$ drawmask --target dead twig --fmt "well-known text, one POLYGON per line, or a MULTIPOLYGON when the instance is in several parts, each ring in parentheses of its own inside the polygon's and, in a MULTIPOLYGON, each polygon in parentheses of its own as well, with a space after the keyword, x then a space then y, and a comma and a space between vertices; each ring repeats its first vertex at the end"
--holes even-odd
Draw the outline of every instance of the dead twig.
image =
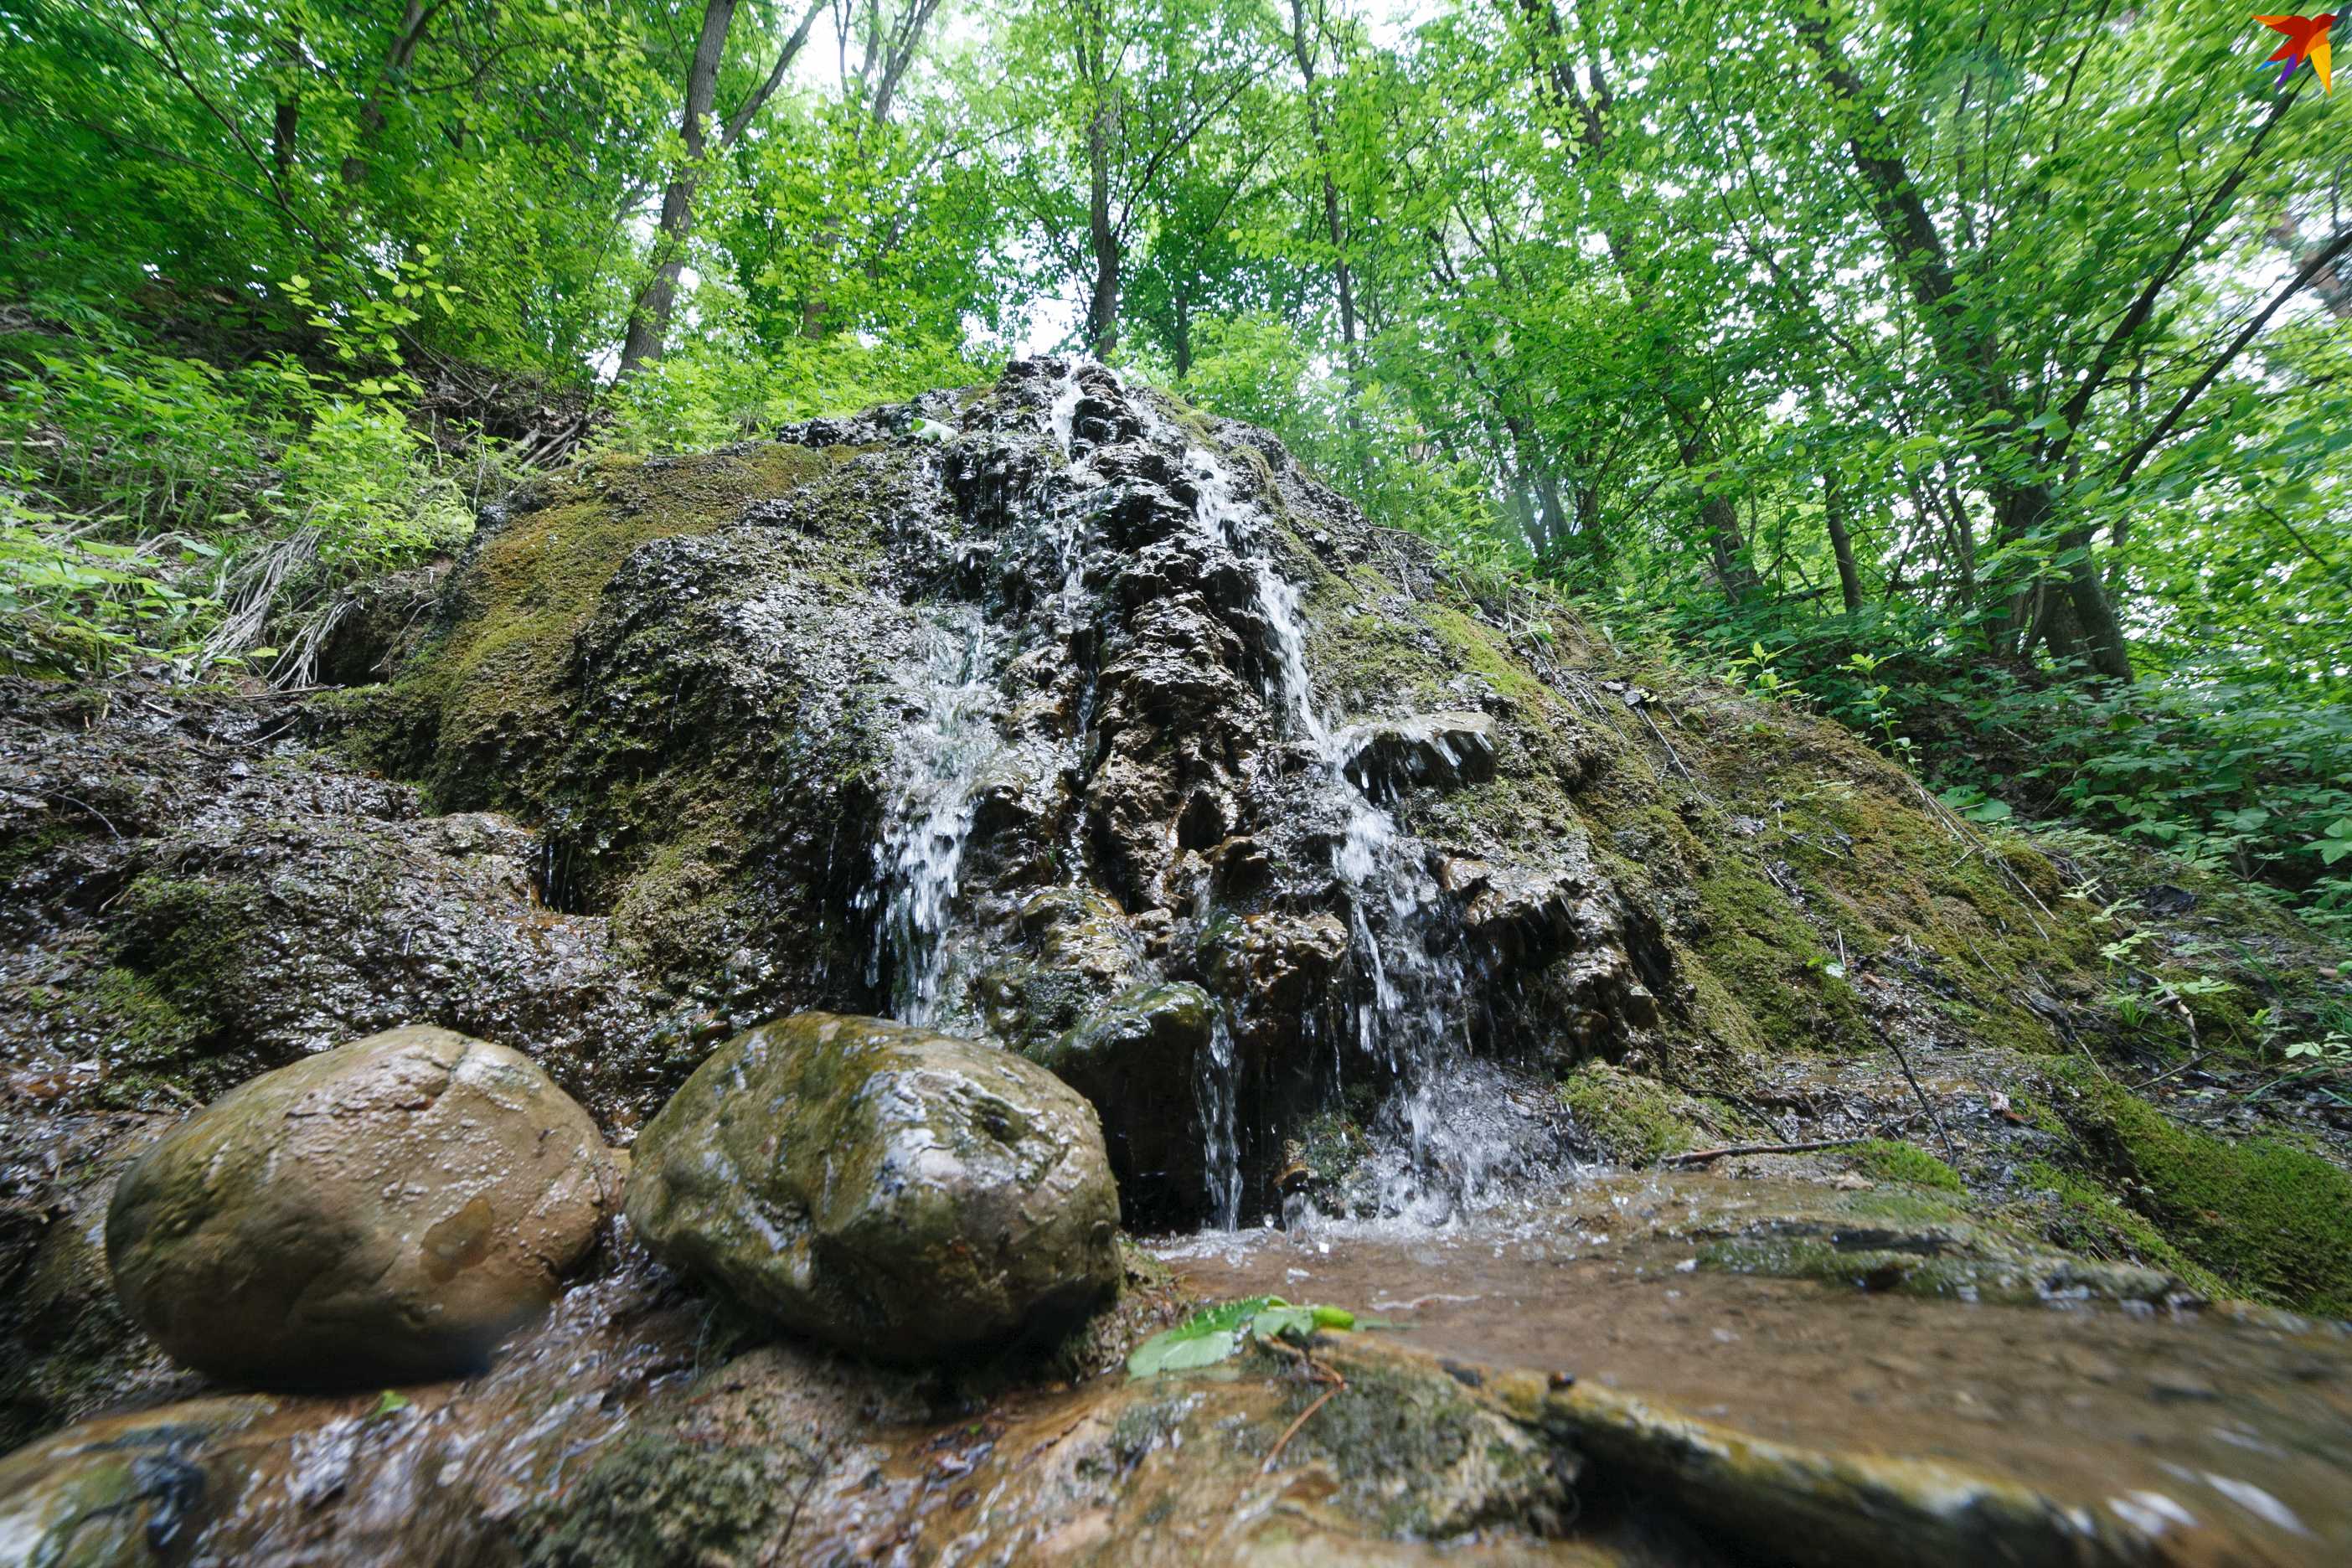
POLYGON ((2213 1054, 2210 1049, 2196 1054, 2180 1063, 2133 1087, 2133 1092, 2138 1092, 2198 1066, 2213 1054))
POLYGON ((1855 1145, 1872 1141, 1869 1136, 1850 1136, 1832 1139, 1791 1142, 1730 1145, 1666 1155, 1660 1163, 1670 1165, 1699 1165, 1723 1158, 1747 1155, 1801 1153, 1855 1145))
POLYGON ((1311 1380, 1328 1385, 1323 1393, 1306 1406, 1272 1446, 1261 1468, 1261 1475, 1271 1474, 1286 1447, 1310 1418, 1335 1396, 1349 1387, 1346 1378, 1335 1369, 1318 1361, 1307 1350, 1288 1345, 1277 1339, 1269 1338, 1259 1342, 1296 1357, 1311 1380))
POLYGON ((1271 1474, 1279 1458, 1286 1446, 1310 1417, 1347 1386, 1343 1379, 1328 1388, 1307 1406, 1281 1436, 1269 1452, 1260 1474, 1271 1474))
POLYGON ((1948 1159, 1956 1163, 1959 1161, 1957 1146, 1913 1071, 1907 1058, 1892 1030, 1882 1029, 1882 1037, 1890 1047, 1909 1084, 1943 1144, 1948 1159))

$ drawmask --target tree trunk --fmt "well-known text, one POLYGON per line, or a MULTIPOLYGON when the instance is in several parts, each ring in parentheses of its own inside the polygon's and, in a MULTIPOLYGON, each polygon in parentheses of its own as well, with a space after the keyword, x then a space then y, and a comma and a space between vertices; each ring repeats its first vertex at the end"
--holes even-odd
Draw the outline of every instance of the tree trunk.
MULTIPOLYGON (((1968 307, 1946 247, 1880 113, 1865 101, 1864 90, 1828 34, 1825 12, 1801 18, 1796 28, 1816 58, 1824 83, 1842 110, 1850 156, 1875 217, 1941 363, 1944 377, 1959 409, 1979 419, 1991 413, 2016 414, 2014 395, 1998 374, 1999 343, 1968 307)), ((2065 568, 2066 593, 2091 667, 2102 675, 2125 681, 2132 678, 2126 638, 2112 599, 2101 581, 2087 530, 2070 529, 2060 537, 2061 551, 2077 558, 2065 568)), ((2002 543, 2030 537, 2047 525, 2056 504, 2046 482, 2022 487, 1993 479, 1998 537, 2002 543)), ((2063 408, 2070 429, 2080 425, 2101 371, 2095 364, 2063 408)), ((2154 305, 2151 284, 2109 335, 2110 345, 2120 342, 2154 305)), ((2014 592, 2011 584, 1988 585, 1996 601, 2014 592)))
MULTIPOLYGON (((616 380, 625 380, 664 352, 677 285, 692 234, 694 201, 709 142, 706 124, 713 111, 718 77, 738 0, 708 0, 688 72, 681 129, 687 159, 666 186, 655 243, 653 273, 634 306, 625 337, 616 380)), ((732 148, 779 85, 805 40, 824 0, 813 0, 794 33, 787 39, 765 80, 736 110, 720 129, 719 147, 732 148)))
MULTIPOLYGON (((2067 558, 2062 583, 2071 613, 2072 629, 2080 635, 2083 653, 2092 669, 2104 677, 2127 681, 2133 679, 2127 642, 2117 613, 2093 559, 2088 529, 2078 527, 2063 531, 2057 541, 2060 554, 2067 558)), ((2045 486, 2014 488, 2000 509, 2007 522, 2004 531, 2018 538, 2031 537, 2046 524, 2056 504, 2045 486)))
POLYGON ((379 71, 358 111, 359 131, 352 152, 345 156, 338 172, 342 184, 352 192, 365 184, 371 167, 367 153, 386 124, 385 93, 410 67, 428 26, 446 0, 408 0, 379 71))
POLYGON ((1548 559, 1562 547, 1570 532, 1570 523, 1558 479, 1549 471, 1539 471, 1536 479, 1538 536, 1534 542, 1538 558, 1548 559))
POLYGON ((1727 603, 1735 607, 1741 605, 1760 586, 1739 524, 1737 507, 1729 496, 1710 493, 1701 500, 1701 520, 1706 534, 1714 572, 1727 603))
POLYGON ((1317 51, 1309 47, 1307 34, 1306 0, 1291 0, 1293 55, 1301 74, 1310 137, 1321 171, 1321 188, 1325 224, 1334 254, 1335 285, 1345 360, 1352 378, 1352 351, 1358 337, 1352 274, 1347 258, 1345 229, 1338 189, 1330 173, 1328 140, 1315 92, 1318 77, 1315 62, 1317 51))
POLYGON ((1823 473, 1823 510, 1825 525, 1832 548, 1845 612, 1852 616, 1863 608, 1863 590, 1843 512, 1843 497, 1834 473, 1823 473))
POLYGON ((1087 141, 1089 180, 1089 239, 1094 268, 1087 321, 1087 341, 1089 351, 1097 359, 1107 360, 1116 347, 1120 270, 1119 245, 1110 212, 1108 149, 1113 103, 1106 97, 1099 99, 1088 125, 1087 141))
POLYGON ((692 227, 692 208, 699 165, 707 146, 705 125, 714 104, 717 78, 738 0, 708 0, 688 73, 681 130, 688 160, 666 185, 655 244, 655 270, 632 310, 616 376, 624 380, 664 352, 676 291, 692 227))
MULTIPOLYGON (((1517 0, 1524 15, 1549 44, 1548 58, 1539 62, 1538 87, 1575 117, 1568 130, 1587 156, 1604 158, 1612 149, 1609 118, 1614 105, 1596 58, 1588 60, 1594 86, 1589 94, 1578 81, 1567 58, 1565 36, 1554 0, 1517 0)), ((1673 339, 1667 339, 1667 361, 1655 384, 1682 464, 1711 486, 1719 455, 1702 399, 1681 389, 1673 339)), ((1760 585, 1748 555, 1736 504, 1727 495, 1702 493, 1700 515, 1715 575, 1728 603, 1737 606, 1760 585)), ((1634 239, 1622 221, 1604 220, 1600 230, 1612 260, 1638 312, 1648 312, 1651 293, 1642 276, 1634 239)))
MULTIPOLYGON (((941 0, 911 0, 887 28, 880 13, 880 0, 866 0, 863 52, 857 71, 844 83, 863 100, 864 115, 856 132, 852 154, 862 161, 866 154, 866 126, 882 126, 889 121, 898 86, 920 47, 923 33, 939 8, 941 0)), ((824 296, 822 282, 813 276, 809 293, 802 304, 800 337, 812 341, 822 339, 830 303, 824 296)), ((820 258, 829 263, 839 247, 843 231, 838 217, 829 215, 822 223, 815 246, 820 258)))
POLYGON ((300 99, 298 93, 288 93, 275 101, 271 143, 272 164, 281 187, 289 180, 294 161, 300 110, 300 99))

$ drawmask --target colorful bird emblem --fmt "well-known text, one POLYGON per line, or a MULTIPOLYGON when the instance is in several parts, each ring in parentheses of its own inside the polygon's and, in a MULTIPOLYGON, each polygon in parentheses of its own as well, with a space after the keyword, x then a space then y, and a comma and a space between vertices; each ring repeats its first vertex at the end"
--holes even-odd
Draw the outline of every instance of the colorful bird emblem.
POLYGON ((2286 62, 2276 85, 2283 87, 2307 58, 2322 83, 2324 90, 2333 95, 2329 33, 2336 16, 2331 13, 2313 17, 2280 16, 2258 16, 2253 18, 2273 30, 2284 35, 2287 39, 2266 60, 2286 62))

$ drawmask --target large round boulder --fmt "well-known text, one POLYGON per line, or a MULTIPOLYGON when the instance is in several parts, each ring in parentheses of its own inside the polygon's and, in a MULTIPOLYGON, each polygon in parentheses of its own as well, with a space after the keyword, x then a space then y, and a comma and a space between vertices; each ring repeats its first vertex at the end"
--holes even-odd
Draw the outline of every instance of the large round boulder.
POLYGON ((592 1119, 522 1055, 440 1028, 399 1028, 343 1046, 252 1079, 178 1126, 123 1173, 107 1216, 107 1252, 121 1302, 175 1359, 226 1380, 276 1386, 348 1385, 436 1378, 477 1368, 502 1338, 548 1308, 564 1274, 593 1247, 620 1182, 592 1119))
POLYGON ((637 1140, 625 1203, 631 1224, 659 1257, 787 1329, 870 1355, 909 1361, 1055 1331, 1118 1288, 1118 1198, 1096 1112, 1080 1095, 1043 1068, 1011 1052, 884 1021, 806 1012, 755 1029, 719 1047, 689 1079, 637 1140))

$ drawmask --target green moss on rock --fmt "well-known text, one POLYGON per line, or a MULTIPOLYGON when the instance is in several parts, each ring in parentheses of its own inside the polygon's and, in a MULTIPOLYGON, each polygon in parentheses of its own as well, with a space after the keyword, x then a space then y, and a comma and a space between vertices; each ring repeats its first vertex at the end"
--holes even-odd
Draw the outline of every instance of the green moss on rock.
POLYGON ((817 1459, 781 1444, 713 1446, 656 1432, 629 1437, 603 1458, 561 1501, 540 1501, 522 1521, 523 1561, 535 1568, 667 1568, 686 1563, 703 1568, 742 1568, 770 1561, 791 1502, 820 1468, 817 1459))
POLYGON ((2152 1105, 2103 1078, 2067 1064, 2058 1074, 2075 1092, 2060 1109, 2076 1139, 2082 1159, 2108 1178, 2131 1183, 2132 1202, 2166 1242, 2245 1297, 2331 1316, 2352 1316, 2352 1176, 2323 1158, 2275 1138, 2259 1137, 2233 1142, 2183 1127, 2152 1105))
POLYGON ((519 796, 522 770, 510 765, 519 756, 556 743, 557 694, 566 676, 577 637, 589 622, 607 584, 634 552, 653 540, 710 532, 734 520, 747 500, 782 494, 827 472, 837 455, 799 447, 774 445, 677 460, 653 471, 635 458, 603 458, 545 498, 548 503, 486 533, 462 581, 465 599, 450 628, 404 676, 394 696, 379 700, 354 737, 380 753, 373 758, 394 771, 422 774, 452 805, 509 804, 519 796))
POLYGON ((1587 1136, 1612 1158, 1627 1164, 1647 1163, 1665 1154, 1697 1147, 1698 1129, 1678 1110, 1677 1098, 1651 1079, 1596 1059, 1580 1064, 1560 1085, 1561 1096, 1587 1136))
POLYGON ((1856 1147, 1853 1152, 1858 1169, 1875 1179, 1906 1183, 1916 1186, 1957 1192, 1965 1190, 1960 1175, 1942 1160, 1915 1145, 1895 1140, 1873 1140, 1856 1147))
POLYGON ((2151 1221, 2093 1183, 2042 1161, 2027 1165, 2020 1174, 2031 1189, 2048 1195, 2049 1209, 2041 1217, 2041 1231, 2054 1244, 2093 1258, 2139 1263, 2170 1271, 2190 1288, 2210 1298, 2226 1297, 2233 1292, 2217 1275, 2195 1263, 2162 1236, 2151 1221))

